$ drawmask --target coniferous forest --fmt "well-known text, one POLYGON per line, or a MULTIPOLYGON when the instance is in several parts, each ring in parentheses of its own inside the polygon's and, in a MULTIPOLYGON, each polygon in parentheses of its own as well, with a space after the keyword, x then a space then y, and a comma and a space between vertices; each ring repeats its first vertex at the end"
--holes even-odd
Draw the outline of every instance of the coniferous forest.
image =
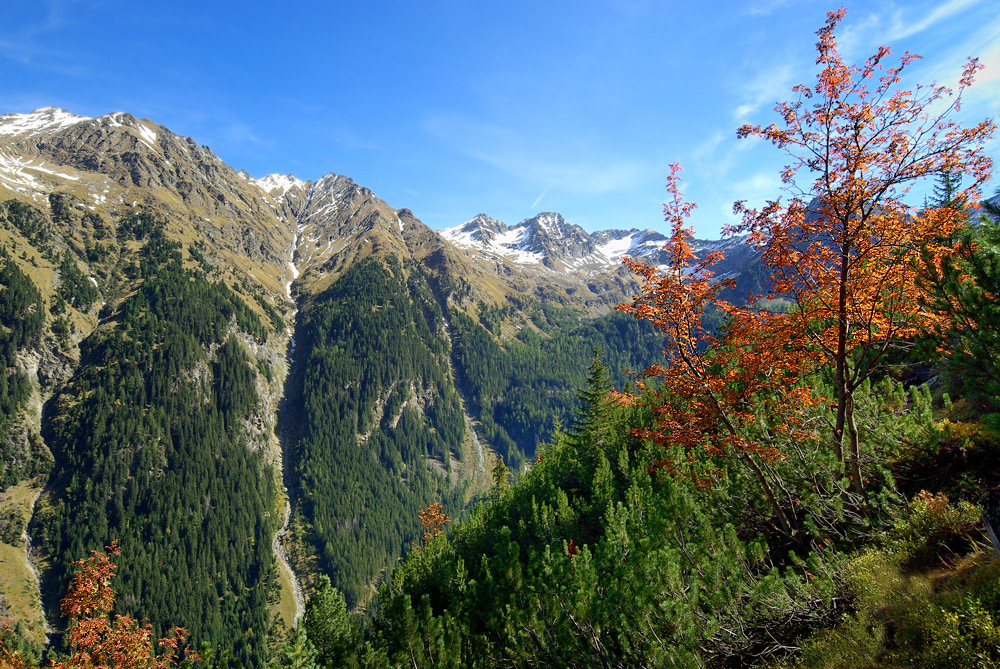
POLYGON ((248 446, 244 426, 258 402, 254 381, 256 373, 238 337, 264 337, 261 322, 232 291, 182 267, 180 246, 154 234, 139 252, 140 289, 122 304, 113 327, 83 341, 80 370, 54 402, 47 441, 55 453, 51 504, 37 513, 32 531, 53 562, 51 591, 64 592, 75 560, 86 557, 91 549, 119 541, 119 611, 150 620, 157 634, 172 624, 183 624, 194 638, 218 645, 228 638, 241 641, 226 646, 246 662, 263 655, 268 621, 264 607, 273 578, 271 539, 275 526, 275 475, 248 446))

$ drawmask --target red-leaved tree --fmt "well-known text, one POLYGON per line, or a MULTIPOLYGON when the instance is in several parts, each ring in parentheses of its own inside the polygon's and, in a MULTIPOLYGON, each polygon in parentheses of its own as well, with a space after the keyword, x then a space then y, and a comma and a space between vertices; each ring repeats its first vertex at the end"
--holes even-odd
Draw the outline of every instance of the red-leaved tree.
MULTIPOLYGON (((756 476, 782 529, 789 530, 795 501, 770 466, 784 457, 778 444, 799 438, 806 410, 818 401, 800 381, 805 374, 824 369, 833 376, 835 416, 832 449, 856 492, 863 491, 859 431, 855 416, 855 393, 886 359, 888 352, 939 316, 922 306, 918 258, 938 258, 947 250, 950 233, 961 224, 960 209, 975 203, 992 162, 981 153, 995 126, 987 120, 966 128, 951 119, 979 67, 974 59, 966 66, 956 92, 937 85, 904 88, 901 75, 916 57, 906 53, 895 66, 884 65, 890 50, 884 46, 861 66, 846 65, 837 52, 834 30, 845 14, 831 11, 817 41, 819 72, 815 86, 795 86, 796 100, 777 104, 781 125, 741 127, 738 135, 763 137, 787 152, 792 162, 781 172, 790 200, 775 199, 759 210, 735 203, 743 222, 726 230, 726 234, 747 234, 772 272, 772 298, 792 305, 780 314, 721 303, 710 267, 717 259, 713 254, 697 262, 688 242, 691 232, 684 224, 694 205, 683 201, 678 189, 679 167, 672 166, 665 215, 672 234, 665 246, 670 262, 661 270, 630 259, 623 261, 642 281, 643 293, 618 309, 652 323, 665 337, 669 365, 645 371, 660 382, 655 402, 656 423, 635 433, 648 440, 740 459, 756 476), (955 192, 947 205, 919 212, 902 200, 916 182, 942 173, 971 176, 968 187, 955 192), (729 321, 720 340, 707 331, 702 320, 707 309, 722 309, 729 321)), ((661 468, 671 471, 673 464, 666 457, 661 468)))
POLYGON ((975 204, 992 165, 982 148, 996 128, 990 119, 966 127, 952 119, 980 66, 974 58, 967 63, 956 91, 940 85, 903 86, 902 74, 919 57, 906 52, 894 65, 887 64, 891 49, 883 46, 861 66, 846 65, 837 51, 835 31, 846 10, 830 12, 817 42, 819 72, 815 86, 795 86, 796 99, 775 106, 781 122, 766 127, 745 125, 739 129, 739 137, 762 137, 785 151, 791 160, 781 174, 791 198, 783 203, 778 198, 757 210, 735 203, 743 221, 726 232, 748 234, 773 273, 773 295, 793 301, 792 315, 804 341, 833 372, 837 415, 832 446, 858 492, 863 488, 859 449, 860 438, 855 416, 855 392, 885 360, 888 352, 939 316, 922 307, 918 260, 921 252, 932 259, 945 253, 950 234, 962 224, 961 208, 975 204), (968 186, 955 192, 947 205, 920 212, 903 200, 914 184, 940 174, 969 176, 968 186))
MULTIPOLYGON (((800 376, 812 368, 813 358, 793 341, 798 334, 782 315, 727 304, 718 298, 718 291, 731 283, 713 280, 712 265, 722 256, 717 251, 697 260, 689 245, 692 231, 685 223, 695 205, 685 202, 679 189, 681 167, 673 163, 666 185, 670 198, 663 208, 671 232, 665 246, 669 260, 662 270, 628 258, 622 260, 640 279, 644 291, 629 304, 618 305, 617 309, 649 322, 665 336, 668 365, 650 367, 644 374, 659 381, 658 389, 651 393, 656 420, 654 425, 634 430, 635 436, 664 445, 680 445, 693 457, 700 450, 713 455, 735 457, 751 470, 769 501, 773 515, 786 532, 791 524, 768 465, 783 457, 771 440, 761 440, 761 427, 774 422, 773 428, 784 433, 798 428, 801 409, 814 403, 810 393, 798 383, 800 376), (711 309, 723 310, 730 320, 722 342, 706 328, 704 318, 711 309)), ((675 471, 675 463, 665 456, 656 465, 669 472, 675 471)))

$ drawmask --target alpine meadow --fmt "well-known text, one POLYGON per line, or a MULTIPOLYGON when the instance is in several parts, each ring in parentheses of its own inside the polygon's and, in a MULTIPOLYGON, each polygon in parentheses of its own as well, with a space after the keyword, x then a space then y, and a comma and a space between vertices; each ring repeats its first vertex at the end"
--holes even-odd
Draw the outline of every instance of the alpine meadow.
POLYGON ((859 34, 839 8, 816 31, 814 80, 782 89, 786 100, 733 126, 743 147, 768 149, 783 162, 763 203, 741 197, 717 240, 696 239, 688 185, 676 161, 666 174, 665 234, 632 226, 591 231, 547 211, 510 225, 484 214, 452 227, 432 229, 407 208, 396 209, 348 176, 254 178, 188 137, 123 111, 89 118, 55 107, 0 115, 0 607, 0 667, 137 668, 530 667, 1000 667, 1000 196, 982 199, 992 176, 995 121, 969 117, 963 104, 997 75, 971 57, 951 84, 918 81, 919 56, 881 46, 854 64, 859 34))

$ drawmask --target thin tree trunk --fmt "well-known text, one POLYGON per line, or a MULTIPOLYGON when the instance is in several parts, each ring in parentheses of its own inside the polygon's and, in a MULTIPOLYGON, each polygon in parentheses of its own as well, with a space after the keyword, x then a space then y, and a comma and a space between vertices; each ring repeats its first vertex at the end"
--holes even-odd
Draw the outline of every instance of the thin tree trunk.
POLYGON ((841 247, 838 305, 838 336, 836 354, 835 391, 837 403, 837 419, 834 437, 834 452, 845 474, 847 473, 843 451, 844 433, 848 418, 848 403, 849 399, 848 376, 848 356, 847 343, 849 324, 847 287, 849 275, 850 247, 846 241, 848 221, 843 221, 845 239, 841 247))
POLYGON ((853 482, 853 487, 857 493, 862 493, 864 487, 860 465, 860 440, 855 415, 855 409, 853 391, 849 391, 845 398, 845 415, 846 427, 848 438, 851 475, 853 482))
POLYGON ((846 420, 846 363, 838 356, 835 375, 835 385, 834 389, 837 407, 837 413, 834 433, 833 448, 842 472, 846 474, 846 470, 843 449, 843 439, 846 420))

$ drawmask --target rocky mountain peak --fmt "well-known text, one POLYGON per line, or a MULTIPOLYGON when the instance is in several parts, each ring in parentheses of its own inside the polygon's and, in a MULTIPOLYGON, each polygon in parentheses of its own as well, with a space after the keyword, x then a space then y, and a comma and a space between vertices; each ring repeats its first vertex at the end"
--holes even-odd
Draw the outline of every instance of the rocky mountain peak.
POLYGON ((43 107, 26 114, 12 113, 0 115, 0 136, 6 136, 20 138, 25 138, 37 135, 42 135, 63 129, 84 121, 93 120, 88 117, 77 115, 56 107, 43 107))
POLYGON ((262 178, 251 180, 260 188, 274 197, 276 190, 280 196, 292 189, 298 189, 307 188, 307 183, 300 180, 291 174, 269 174, 262 178))
POLYGON ((489 246, 499 237, 508 231, 508 225, 481 212, 470 220, 452 228, 442 231, 442 235, 458 244, 468 246, 479 244, 489 246))
POLYGON ((525 251, 542 255, 543 264, 552 268, 556 263, 576 262, 594 255, 594 246, 588 234, 579 226, 567 222, 560 214, 552 212, 544 212, 532 218, 523 221, 514 227, 525 231, 520 243, 520 248, 525 251))

